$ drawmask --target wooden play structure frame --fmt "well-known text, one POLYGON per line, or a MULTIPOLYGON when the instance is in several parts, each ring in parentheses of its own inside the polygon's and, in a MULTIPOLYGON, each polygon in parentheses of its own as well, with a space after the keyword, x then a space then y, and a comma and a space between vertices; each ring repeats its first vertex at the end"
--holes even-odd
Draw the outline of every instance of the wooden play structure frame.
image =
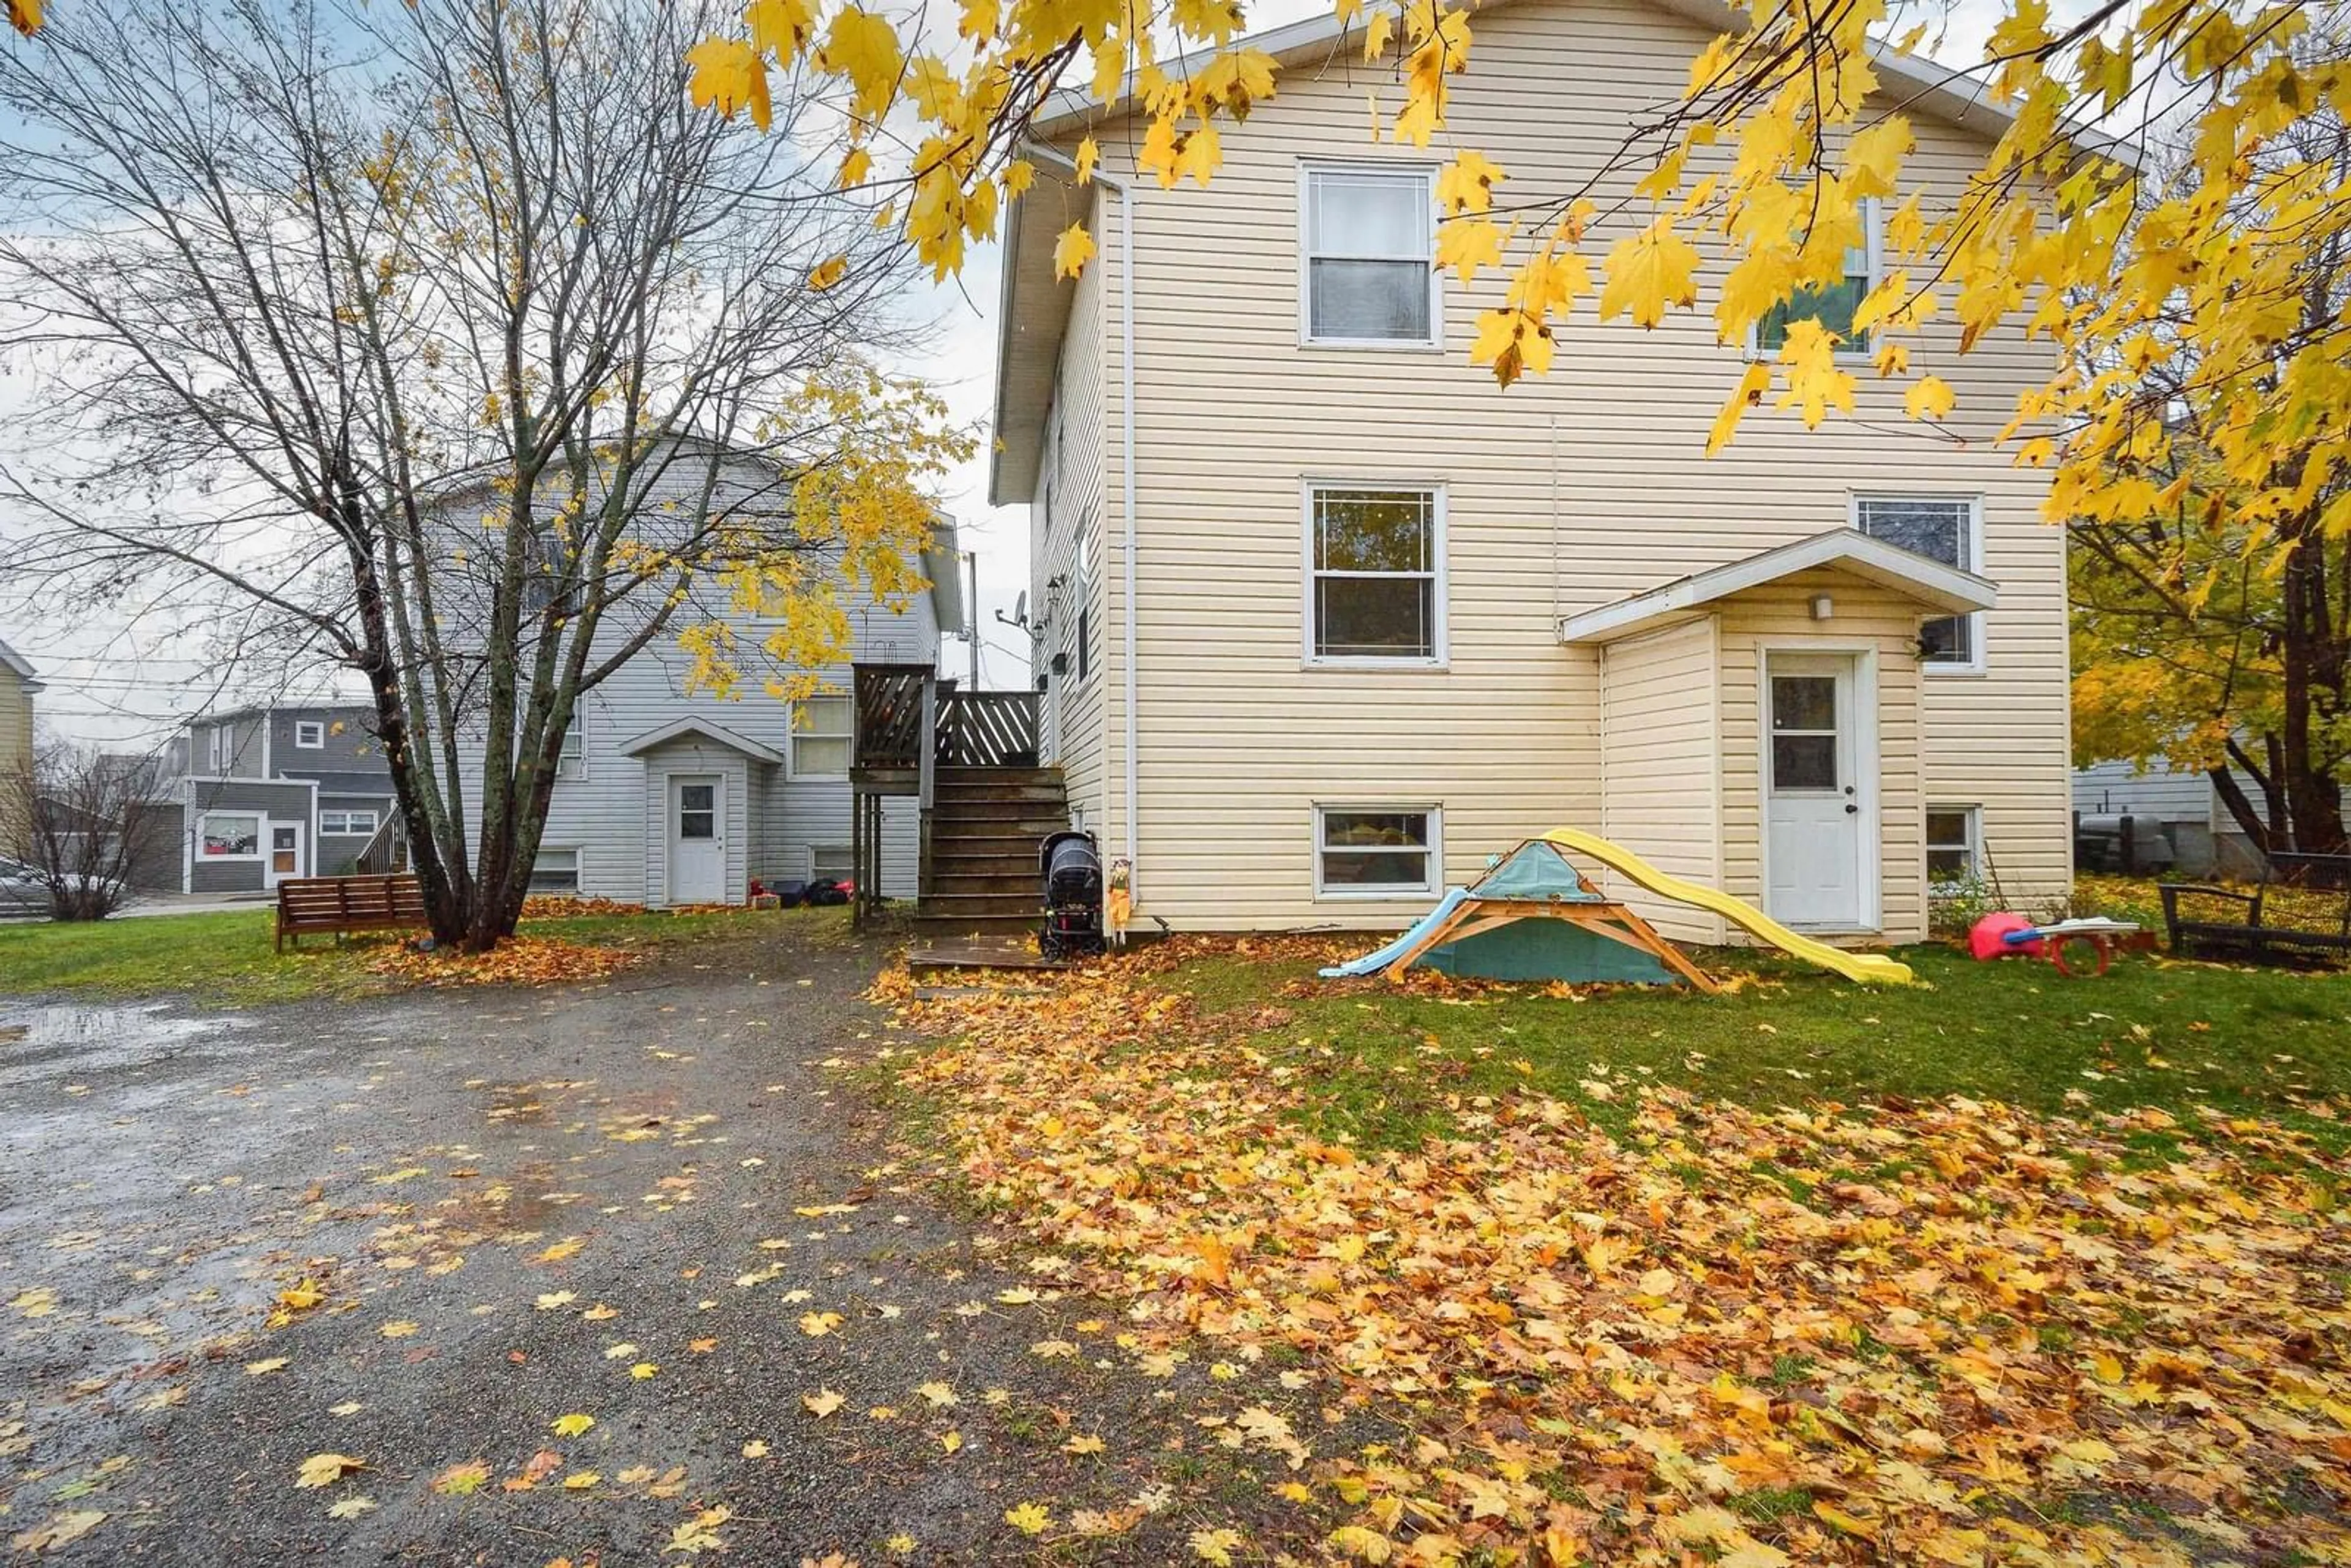
MULTIPOLYGON (((1448 943, 1463 941, 1524 919, 1558 919, 1654 957, 1704 995, 1719 994, 1720 988, 1637 913, 1603 894, 1582 871, 1563 860, 1586 898, 1575 899, 1555 894, 1541 899, 1479 896, 1474 886, 1450 914, 1393 961, 1385 971, 1391 978, 1398 977, 1434 949, 1448 943)), ((1531 844, 1546 841, 1535 839, 1526 841, 1501 860, 1504 864, 1531 844)))

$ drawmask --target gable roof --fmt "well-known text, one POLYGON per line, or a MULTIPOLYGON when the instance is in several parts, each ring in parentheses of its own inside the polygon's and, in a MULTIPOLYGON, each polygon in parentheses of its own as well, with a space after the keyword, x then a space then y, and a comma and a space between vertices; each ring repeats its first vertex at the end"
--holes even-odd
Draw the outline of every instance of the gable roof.
POLYGON ((1562 618, 1558 628, 1561 642, 1573 644, 1605 643, 1685 619, 1710 603, 1808 570, 1831 567, 1898 591, 1937 612, 1961 613, 1991 609, 1997 601, 1997 587, 1985 578, 1937 561, 1851 528, 1839 528, 1669 582, 1657 589, 1562 618))
POLYGON ((673 740, 690 737, 701 738, 762 762, 782 766, 785 759, 779 751, 699 716, 688 716, 645 732, 622 744, 617 749, 622 756, 637 756, 673 740))
POLYGON ((43 689, 34 667, 4 642, 0 642, 0 665, 15 673, 27 692, 37 692, 43 689))

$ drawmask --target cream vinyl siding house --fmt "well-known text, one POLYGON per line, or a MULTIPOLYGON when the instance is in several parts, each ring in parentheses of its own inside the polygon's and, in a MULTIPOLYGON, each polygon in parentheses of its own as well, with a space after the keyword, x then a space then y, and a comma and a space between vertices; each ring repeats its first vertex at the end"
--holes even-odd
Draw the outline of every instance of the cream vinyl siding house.
MULTIPOLYGON (((1454 88, 1447 131, 1426 151, 1369 141, 1365 100, 1392 68, 1364 66, 1356 36, 1318 20, 1262 39, 1286 64, 1277 97, 1221 132, 1225 162, 1207 190, 1131 178, 1124 110, 1076 103, 1046 126, 1008 236, 992 500, 1036 506, 1033 604, 1083 588, 1094 649, 1084 690, 1050 675, 1048 749, 1107 857, 1134 853, 1136 916, 1192 929, 1401 926, 1531 832, 1580 825, 1816 931, 1864 939, 1916 939, 1927 926, 1928 824, 1962 823, 2013 901, 2062 894, 2071 883, 2063 534, 2039 518, 2046 481, 1990 440, 2048 361, 2017 329, 1959 354, 1955 329, 1938 323, 1912 344, 1912 370, 1943 376, 1959 401, 1939 427, 1916 423, 1858 357, 1859 409, 1808 433, 1791 412, 1756 409, 1722 455, 1704 456, 1708 428, 1755 343, 1718 343, 1710 312, 1722 268, 1704 272, 1698 308, 1647 332, 1581 306, 1560 329, 1553 371, 1502 392, 1465 350, 1503 280, 1432 275, 1434 171, 1468 147, 1508 169, 1514 200, 1581 189, 1647 107, 1679 98, 1691 59, 1721 25, 1702 0, 1506 0, 1479 11, 1475 67, 1454 88), (1081 219, 1102 248, 1077 282, 1054 279, 1053 235, 1081 219), (1103 146, 1102 175, 1080 187, 1065 160, 1089 132, 1103 146)), ((1919 144, 1907 177, 1948 204, 2000 127, 1995 116, 1889 64, 1885 105, 1910 114, 1919 144)), ((1601 183, 1593 257, 1647 219, 1628 172, 1601 183)), ((1677 937, 1721 940, 1717 922, 1656 909, 1677 937)), ((1854 289, 1883 265, 1873 248, 1855 255, 1854 289)))

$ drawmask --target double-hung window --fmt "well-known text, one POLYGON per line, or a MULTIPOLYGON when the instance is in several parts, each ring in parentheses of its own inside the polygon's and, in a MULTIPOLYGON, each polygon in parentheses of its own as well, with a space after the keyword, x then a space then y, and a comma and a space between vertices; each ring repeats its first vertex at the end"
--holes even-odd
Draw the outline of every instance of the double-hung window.
POLYGON ((358 810, 343 811, 322 810, 319 815, 319 831, 321 835, 342 836, 371 836, 376 831, 380 821, 378 812, 371 810, 358 810))
MULTIPOLYGON (((1979 497, 1942 496, 1861 496, 1855 498, 1853 523, 1859 531, 1948 566, 1972 572, 1980 570, 1980 502, 1979 497)), ((1924 622, 1919 632, 1923 664, 1931 673, 1980 673, 1984 667, 1981 615, 1978 613, 1942 617, 1924 622)))
POLYGON ((1434 486, 1384 486, 1311 484, 1307 489, 1307 658, 1317 663, 1383 662, 1436 664, 1444 659, 1443 596, 1443 494, 1434 486))
POLYGON ((1337 165, 1304 168, 1301 185, 1302 326, 1304 340, 1312 344, 1427 347, 1437 345, 1438 285, 1434 265, 1435 207, 1431 173, 1427 169, 1337 165))
POLYGON ((795 779, 845 777, 851 772, 854 716, 852 697, 845 695, 812 695, 792 706, 789 770, 795 779))
POLYGON ((1867 330, 1856 330, 1853 320, 1861 303, 1880 281, 1882 246, 1881 210, 1876 198, 1865 198, 1861 204, 1865 237, 1862 245, 1846 248, 1842 277, 1832 285, 1799 289, 1789 299, 1769 310, 1756 325, 1754 340, 1757 353, 1775 357, 1784 344, 1790 322, 1813 319, 1838 339, 1837 354, 1866 354, 1872 350, 1867 330))
POLYGON ((1978 806, 1930 805, 1926 811, 1926 855, 1930 894, 1946 894, 1978 875, 1980 814, 1978 806))
POLYGON ((577 779, 584 776, 584 734, 585 716, 575 709, 571 721, 567 727, 560 744, 556 772, 557 780, 577 779))
POLYGON ((1441 878, 1440 812, 1436 807, 1344 807, 1325 805, 1315 808, 1316 849, 1315 886, 1317 897, 1378 897, 1436 894, 1441 878))

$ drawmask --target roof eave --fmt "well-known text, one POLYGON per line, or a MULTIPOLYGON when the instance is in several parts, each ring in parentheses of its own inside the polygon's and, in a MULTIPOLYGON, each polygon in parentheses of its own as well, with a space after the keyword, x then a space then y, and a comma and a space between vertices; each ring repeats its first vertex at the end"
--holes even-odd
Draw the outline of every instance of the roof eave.
POLYGON ((1917 602, 1925 613, 1967 613, 1993 608, 1997 601, 1997 585, 1980 576, 1939 563, 1847 528, 1819 534, 1674 580, 1652 591, 1562 618, 1557 630, 1562 644, 1601 645, 1692 619, 1720 601, 1810 570, 1834 568, 1898 592, 1917 602))

